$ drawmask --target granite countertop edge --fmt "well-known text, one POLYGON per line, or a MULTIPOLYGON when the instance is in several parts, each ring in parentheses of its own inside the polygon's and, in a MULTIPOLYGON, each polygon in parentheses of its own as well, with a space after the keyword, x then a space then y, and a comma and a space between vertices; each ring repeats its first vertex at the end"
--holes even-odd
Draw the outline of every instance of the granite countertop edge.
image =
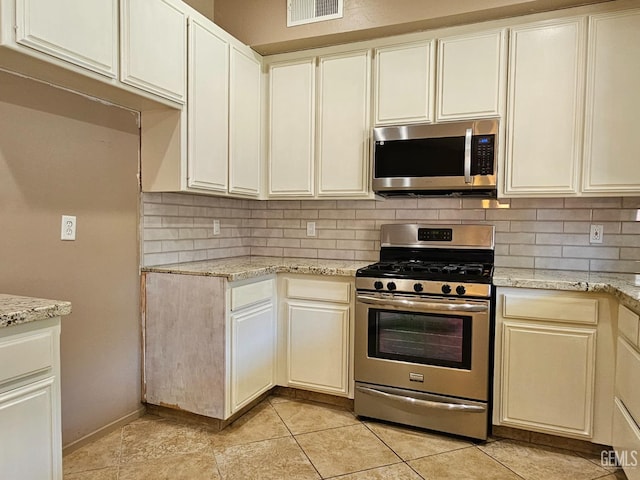
POLYGON ((0 328, 27 323, 70 314, 72 309, 70 302, 66 301, 36 298, 9 294, 0 294, 0 328))
MULTIPOLYGON (((166 265, 143 267, 143 272, 149 272, 215 276, 224 277, 233 282, 278 273, 294 273, 345 276, 354 276, 357 269, 369 265, 372 261, 338 260, 329 260, 305 258, 267 257, 246 256, 241 257, 166 265)), ((607 293, 616 297, 622 304, 640 314, 640 276, 632 273, 613 273, 496 267, 493 276, 493 284, 499 287, 513 287, 607 293)))

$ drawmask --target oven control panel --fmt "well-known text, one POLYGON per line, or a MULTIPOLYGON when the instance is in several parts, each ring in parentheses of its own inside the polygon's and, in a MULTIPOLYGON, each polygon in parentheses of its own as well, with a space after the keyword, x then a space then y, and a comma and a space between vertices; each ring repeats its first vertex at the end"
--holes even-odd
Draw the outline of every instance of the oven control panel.
POLYGON ((398 293, 420 295, 432 295, 462 297, 474 297, 489 298, 491 295, 491 284, 467 283, 452 283, 433 281, 420 281, 404 279, 396 279, 392 280, 388 279, 364 277, 356 277, 356 289, 363 291, 371 291, 391 293, 398 293))
POLYGON ((451 242, 453 238, 453 230, 450 228, 418 228, 418 241, 432 241, 447 242, 451 242))

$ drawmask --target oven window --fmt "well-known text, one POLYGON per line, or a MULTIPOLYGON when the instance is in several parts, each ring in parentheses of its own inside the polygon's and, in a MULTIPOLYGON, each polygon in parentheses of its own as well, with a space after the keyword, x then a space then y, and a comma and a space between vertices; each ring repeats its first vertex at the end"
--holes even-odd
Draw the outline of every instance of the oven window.
POLYGON ((385 359, 456 368, 469 370, 471 366, 471 317, 460 315, 448 315, 369 309, 368 330, 368 356, 385 359))

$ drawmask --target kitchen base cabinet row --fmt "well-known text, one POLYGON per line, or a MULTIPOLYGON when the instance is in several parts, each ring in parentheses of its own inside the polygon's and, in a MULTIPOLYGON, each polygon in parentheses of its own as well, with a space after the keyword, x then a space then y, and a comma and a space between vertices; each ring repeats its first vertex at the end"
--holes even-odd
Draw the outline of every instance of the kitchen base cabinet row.
POLYGON ((284 293, 278 306, 275 275, 231 283, 220 277, 157 273, 145 273, 144 346, 144 402, 224 420, 241 411, 277 385, 343 396, 350 395, 351 374, 350 365, 352 281, 343 279, 317 279, 302 275, 278 276, 278 283, 284 293))

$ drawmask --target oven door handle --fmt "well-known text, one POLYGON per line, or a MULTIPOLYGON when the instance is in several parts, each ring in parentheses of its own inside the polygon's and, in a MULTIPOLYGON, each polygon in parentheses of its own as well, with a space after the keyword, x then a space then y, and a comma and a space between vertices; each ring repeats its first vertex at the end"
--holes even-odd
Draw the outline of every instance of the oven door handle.
POLYGON ((433 401, 420 399, 399 395, 393 394, 367 387, 357 386, 355 389, 364 394, 412 405, 451 411, 462 411, 470 413, 482 413, 486 411, 486 407, 477 405, 473 405, 462 403, 452 403, 433 401))
POLYGON ((357 295, 357 301, 365 304, 380 305, 392 309, 409 309, 423 311, 427 310, 432 311, 443 311, 482 312, 488 311, 488 305, 484 304, 460 303, 439 302, 436 300, 425 301, 421 300, 414 300, 395 298, 380 298, 363 295, 357 295))

